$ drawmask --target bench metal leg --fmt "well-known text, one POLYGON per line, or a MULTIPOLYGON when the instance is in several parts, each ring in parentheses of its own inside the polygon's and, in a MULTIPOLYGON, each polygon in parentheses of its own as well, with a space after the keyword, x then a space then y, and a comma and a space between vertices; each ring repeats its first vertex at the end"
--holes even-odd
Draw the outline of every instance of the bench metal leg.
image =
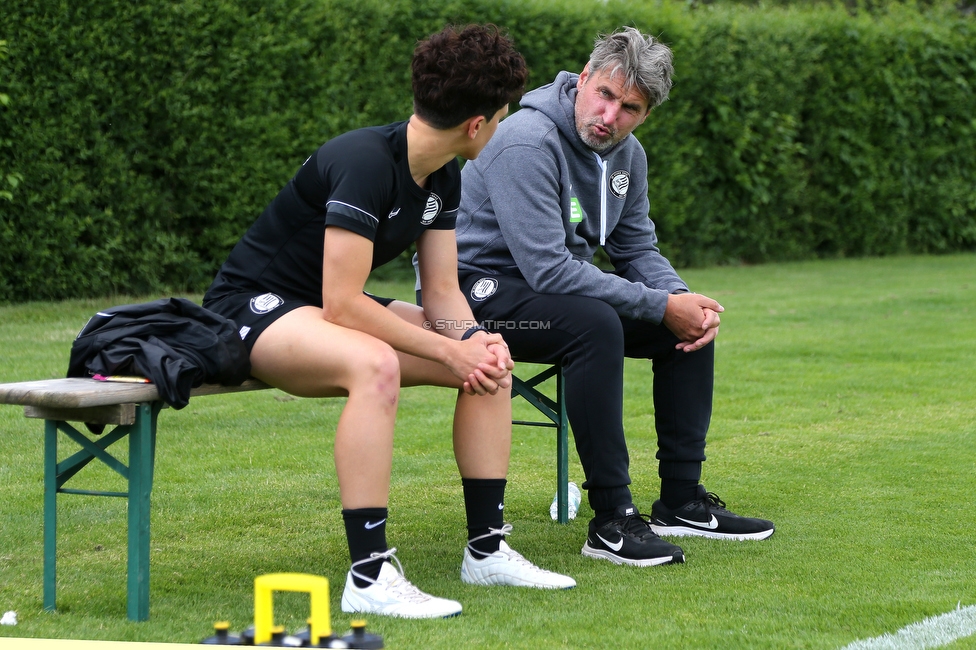
POLYGON ((149 402, 136 405, 135 419, 132 425, 121 425, 92 442, 63 420, 45 420, 44 501, 44 559, 43 594, 44 610, 52 611, 56 610, 57 506, 57 493, 68 493, 95 496, 127 497, 128 539, 127 574, 127 616, 132 621, 145 621, 149 616, 150 495, 153 481, 157 420, 162 402, 149 402), (62 486, 92 460, 98 459, 126 479, 128 486, 127 493, 67 489, 62 486), (129 439, 129 463, 128 468, 104 450, 127 435, 129 439), (83 448, 59 463, 58 458, 58 432, 63 433, 83 448))
POLYGON ((568 433, 569 427, 565 404, 565 391, 563 375, 560 364, 554 364, 525 381, 513 375, 512 396, 520 395, 550 421, 548 422, 526 421, 513 421, 513 424, 535 426, 552 427, 556 429, 557 496, 557 522, 568 523, 568 433), (556 397, 555 401, 537 389, 535 387, 553 376, 556 378, 556 397))
POLYGON ((565 391, 563 375, 561 370, 556 374, 558 418, 556 422, 557 436, 557 515, 559 523, 568 523, 568 485, 569 481, 568 472, 568 420, 566 412, 565 391))
POLYGON ((44 467, 44 526, 43 601, 44 611, 56 611, 56 525, 57 521, 56 498, 58 489, 57 478, 57 422, 50 420, 45 420, 44 467))
POLYGON ((138 404, 135 421, 129 434, 128 541, 127 576, 127 612, 129 620, 142 621, 149 619, 150 501, 153 476, 157 408, 153 408, 153 403, 138 404))

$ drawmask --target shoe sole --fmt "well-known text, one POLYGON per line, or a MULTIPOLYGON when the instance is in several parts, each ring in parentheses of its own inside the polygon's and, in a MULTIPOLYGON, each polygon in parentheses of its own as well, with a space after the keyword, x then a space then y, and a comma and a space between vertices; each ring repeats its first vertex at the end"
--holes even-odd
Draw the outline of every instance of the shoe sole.
POLYGON ((477 578, 471 577, 470 575, 462 573, 461 578, 462 582, 466 584, 478 586, 506 586, 527 588, 562 590, 575 588, 576 584, 566 585, 558 585, 549 583, 535 582, 529 581, 522 578, 517 578, 504 574, 495 574, 488 576, 477 578))
POLYGON ((608 551, 591 547, 587 541, 582 549, 581 554, 584 556, 596 559, 604 559, 618 565, 625 565, 642 567, 655 566, 674 563, 684 563, 685 559, 682 552, 677 552, 672 555, 653 558, 633 559, 620 556, 608 551))
POLYGON ((374 609, 368 607, 358 608, 348 601, 348 597, 344 595, 340 604, 341 609, 344 613, 357 614, 386 616, 395 618, 414 619, 445 619, 460 616, 463 610, 445 614, 440 614, 426 615, 422 614, 414 615, 395 612, 387 612, 374 609))
POLYGON ((421 615, 415 616, 396 613, 390 613, 372 610, 363 610, 349 609, 342 607, 344 613, 354 614, 373 615, 384 616, 394 618, 412 619, 416 620, 433 619, 446 619, 460 616, 462 612, 457 612, 444 615, 423 616, 421 615))
POLYGON ((651 528, 654 533, 662 537, 681 537, 692 536, 735 541, 762 540, 766 539, 774 533, 775 529, 771 529, 754 533, 733 534, 727 533, 719 533, 711 531, 679 526, 664 526, 651 524, 651 528))

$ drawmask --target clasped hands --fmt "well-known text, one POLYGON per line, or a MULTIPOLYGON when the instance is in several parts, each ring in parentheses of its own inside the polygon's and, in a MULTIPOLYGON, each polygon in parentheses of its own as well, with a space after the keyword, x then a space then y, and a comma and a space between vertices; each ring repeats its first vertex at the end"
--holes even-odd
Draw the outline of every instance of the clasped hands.
POLYGON ((676 349, 686 352, 692 352, 700 349, 713 341, 718 334, 720 321, 719 314, 725 310, 717 301, 702 295, 693 293, 669 294, 663 324, 680 339, 676 349))
POLYGON ((500 389, 510 387, 512 382, 511 374, 514 366, 508 347, 501 335, 485 332, 477 332, 467 340, 459 342, 463 350, 459 364, 454 371, 463 381, 462 389, 469 395, 495 395, 500 389))

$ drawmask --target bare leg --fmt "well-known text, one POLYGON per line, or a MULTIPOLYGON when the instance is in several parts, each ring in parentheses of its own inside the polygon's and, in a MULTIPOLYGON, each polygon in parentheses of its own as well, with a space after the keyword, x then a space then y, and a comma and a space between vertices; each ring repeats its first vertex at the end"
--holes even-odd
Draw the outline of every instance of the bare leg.
MULTIPOLYGON (((496 510, 491 502, 486 509, 487 498, 503 499, 504 481, 485 481, 477 479, 505 479, 508 471, 511 439, 511 388, 499 390, 495 395, 471 395, 459 391, 455 413, 453 442, 456 460, 464 485, 465 505, 468 528, 468 545, 464 552, 461 573, 462 581, 470 584, 519 586, 541 588, 566 589, 576 586, 575 579, 541 569, 528 561, 502 540, 512 531, 512 525, 504 523, 501 508, 496 510)), ((424 384, 451 386, 457 388, 460 382, 446 368, 421 359, 400 354, 400 363, 403 385, 424 384)), ((395 301, 389 306, 394 312, 415 325, 422 326, 425 318, 422 308, 395 301)))
POLYGON ((387 507, 392 463, 393 435, 398 401, 400 377, 397 355, 387 344, 363 333, 334 325, 324 320, 318 307, 303 307, 290 312, 279 319, 260 335, 251 353, 252 374, 263 381, 295 395, 308 397, 349 396, 340 418, 336 433, 334 456, 343 509, 387 507))
MULTIPOLYGON (((461 476, 465 478, 506 478, 508 470, 511 441, 511 389, 500 389, 496 395, 470 395, 459 391, 455 412, 453 438, 455 457, 461 476)), ((445 367, 437 363, 399 353, 402 386, 433 385, 460 388, 460 380, 445 367)), ((426 318, 421 308, 407 303, 396 301, 388 307, 406 321, 420 327, 426 318)))

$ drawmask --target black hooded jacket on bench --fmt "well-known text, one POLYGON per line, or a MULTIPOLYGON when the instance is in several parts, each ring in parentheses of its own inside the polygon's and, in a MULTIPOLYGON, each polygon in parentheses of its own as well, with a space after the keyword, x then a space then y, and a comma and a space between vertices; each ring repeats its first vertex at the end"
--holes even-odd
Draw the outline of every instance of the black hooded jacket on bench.
POLYGON ((93 375, 131 375, 149 378, 156 385, 161 399, 177 410, 188 405, 191 389, 207 382, 237 387, 250 377, 250 364, 247 351, 240 337, 235 323, 182 298, 165 298, 151 302, 113 307, 99 312, 92 317, 74 340, 69 359, 68 377, 89 377, 93 375))

